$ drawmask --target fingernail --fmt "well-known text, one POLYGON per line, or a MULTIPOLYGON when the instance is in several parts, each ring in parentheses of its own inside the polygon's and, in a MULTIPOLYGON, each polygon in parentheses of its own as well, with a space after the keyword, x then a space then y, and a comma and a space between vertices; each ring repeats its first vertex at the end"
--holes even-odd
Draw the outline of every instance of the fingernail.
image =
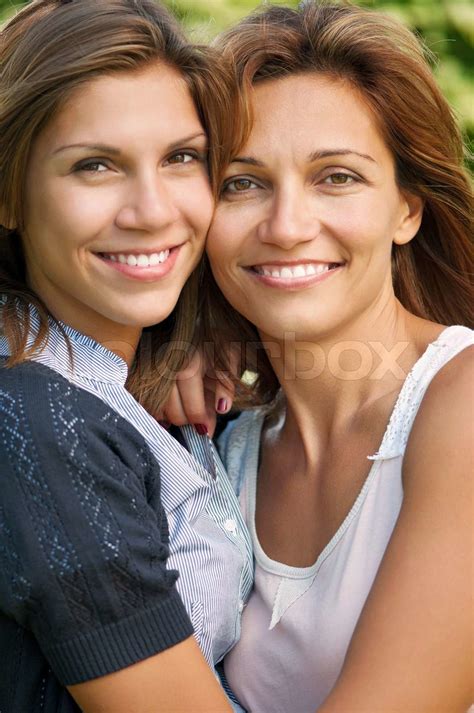
POLYGON ((159 420, 158 422, 160 426, 167 430, 170 428, 171 424, 170 422, 162 420, 159 420))
POLYGON ((208 435, 208 429, 206 425, 204 424, 194 424, 195 429, 199 435, 208 435))
POLYGON ((218 401, 217 408, 217 412, 220 413, 226 413, 228 409, 228 403, 227 399, 221 397, 218 401))

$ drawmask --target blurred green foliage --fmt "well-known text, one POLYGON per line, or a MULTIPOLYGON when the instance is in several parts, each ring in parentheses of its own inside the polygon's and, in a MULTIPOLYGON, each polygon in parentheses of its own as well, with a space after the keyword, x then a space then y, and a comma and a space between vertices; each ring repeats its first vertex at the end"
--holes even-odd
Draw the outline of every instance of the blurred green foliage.
MULTIPOLYGON (((474 62, 474 3, 470 0, 357 0, 357 4, 381 10, 394 15, 418 33, 437 58, 436 64, 433 68, 445 94, 457 112, 468 136, 474 140, 474 88, 472 78, 474 62)), ((167 0, 168 5, 191 31, 193 38, 200 40, 211 38, 221 30, 245 15, 260 4, 252 0, 167 0)), ((288 0, 284 4, 296 7, 298 0, 288 0)))
MULTIPOLYGON (((474 140, 474 90, 472 76, 474 61, 474 3, 470 0, 358 0, 357 4, 383 10, 396 16, 422 36, 427 45, 438 58, 434 70, 445 94, 457 112, 469 138, 474 140)), ((187 27, 193 39, 200 42, 209 40, 220 31, 248 13, 260 4, 255 0, 163 0, 187 27)), ((25 2, 12 0, 0 0, 0 21, 7 18, 25 2)), ((286 5, 297 6, 297 0, 287 0, 286 5)))

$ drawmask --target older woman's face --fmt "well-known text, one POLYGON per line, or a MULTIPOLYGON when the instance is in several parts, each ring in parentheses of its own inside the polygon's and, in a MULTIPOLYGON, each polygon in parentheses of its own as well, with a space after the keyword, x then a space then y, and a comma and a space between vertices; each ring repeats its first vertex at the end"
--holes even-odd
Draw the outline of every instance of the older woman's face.
POLYGON ((279 339, 290 333, 300 339, 313 339, 332 332, 347 323, 380 311, 393 296, 391 273, 391 250, 393 242, 406 243, 416 234, 421 218, 421 201, 401 192, 396 183, 393 157, 384 142, 372 112, 354 88, 347 83, 317 74, 292 76, 259 84, 254 90, 255 123, 249 140, 227 170, 220 200, 208 239, 208 253, 216 280, 230 303, 257 327, 263 335, 279 339))

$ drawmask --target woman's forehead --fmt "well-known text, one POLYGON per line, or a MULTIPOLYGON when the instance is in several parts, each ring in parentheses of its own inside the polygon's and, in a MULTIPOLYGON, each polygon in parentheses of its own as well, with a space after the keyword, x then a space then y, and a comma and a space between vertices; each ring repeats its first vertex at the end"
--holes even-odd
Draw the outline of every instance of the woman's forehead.
POLYGON ((253 127, 248 140, 240 153, 255 152, 278 153, 291 151, 306 154, 334 149, 339 150, 350 148, 362 154, 371 154, 374 150, 379 151, 387 150, 379 129, 379 124, 373 112, 358 90, 346 81, 317 73, 293 75, 257 83, 252 90, 253 127))

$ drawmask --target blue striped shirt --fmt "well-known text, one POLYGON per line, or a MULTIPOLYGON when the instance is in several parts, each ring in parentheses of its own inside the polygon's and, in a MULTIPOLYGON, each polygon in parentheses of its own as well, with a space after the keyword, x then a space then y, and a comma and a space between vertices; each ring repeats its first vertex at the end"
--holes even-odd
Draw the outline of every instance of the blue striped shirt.
MULTIPOLYGON (((143 436, 160 465, 162 488, 162 502, 168 517, 170 540, 169 566, 180 571, 177 586, 193 624, 196 638, 208 662, 214 666, 239 639, 241 613, 249 595, 253 579, 252 549, 249 534, 241 515, 236 497, 211 440, 206 436, 199 436, 191 426, 183 427, 183 435, 189 451, 174 439, 134 398, 125 387, 128 372, 126 363, 118 356, 93 340, 68 326, 63 325, 72 347, 73 361, 71 366, 66 342, 59 329, 52 322, 47 347, 33 359, 57 371, 75 385, 97 396, 133 425, 143 436)), ((9 355, 8 342, 0 336, 0 355, 9 355)), ((38 320, 32 311, 32 333, 36 332, 38 320)))

